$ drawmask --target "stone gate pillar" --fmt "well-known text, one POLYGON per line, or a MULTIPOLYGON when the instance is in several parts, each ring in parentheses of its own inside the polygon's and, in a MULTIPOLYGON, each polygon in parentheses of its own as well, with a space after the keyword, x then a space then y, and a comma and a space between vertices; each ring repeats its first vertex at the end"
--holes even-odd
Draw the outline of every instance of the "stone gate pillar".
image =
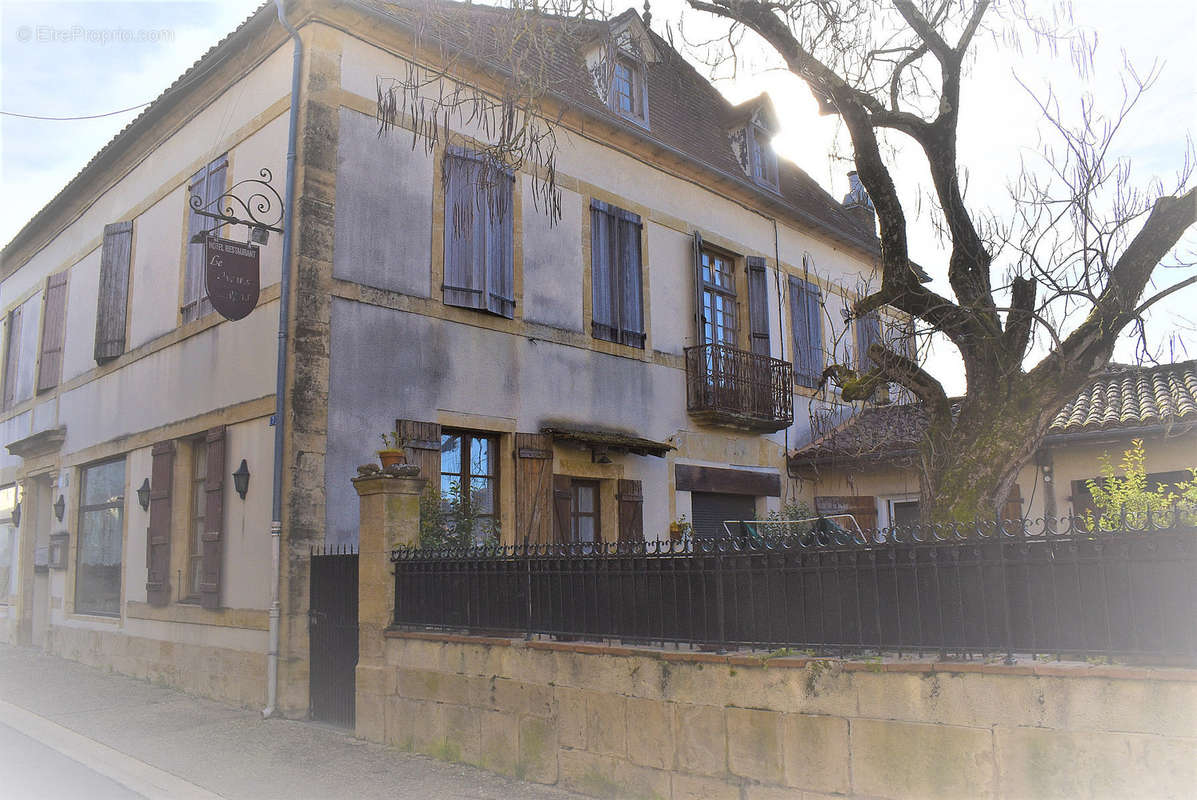
MULTIPOLYGON (((403 545, 416 545, 419 537, 419 498, 427 482, 425 478, 380 472, 361 476, 353 480, 360 501, 358 618, 359 630, 359 657, 356 669, 356 736, 381 743, 384 737, 383 699, 387 692, 386 677, 389 671, 384 664, 384 631, 392 622, 395 602, 394 579, 390 558, 391 549, 403 545)), ((405 471, 417 471, 408 466, 405 471)))

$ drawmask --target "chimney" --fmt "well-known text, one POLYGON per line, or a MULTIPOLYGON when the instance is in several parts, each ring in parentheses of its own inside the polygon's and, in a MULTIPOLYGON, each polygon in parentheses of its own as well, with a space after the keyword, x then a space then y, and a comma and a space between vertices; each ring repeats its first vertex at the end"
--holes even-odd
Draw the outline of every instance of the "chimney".
POLYGON ((859 178, 857 172, 853 171, 848 172, 849 190, 843 200, 843 206, 850 216, 858 222, 858 224, 872 232, 876 230, 875 210, 870 198, 859 178))

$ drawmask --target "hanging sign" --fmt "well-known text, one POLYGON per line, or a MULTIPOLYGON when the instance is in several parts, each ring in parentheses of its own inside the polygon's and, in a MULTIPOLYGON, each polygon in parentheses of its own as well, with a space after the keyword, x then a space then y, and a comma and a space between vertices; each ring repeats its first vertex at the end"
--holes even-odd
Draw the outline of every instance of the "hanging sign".
POLYGON ((214 309, 228 320, 239 320, 248 315, 257 305, 260 289, 260 268, 259 249, 254 246, 209 235, 204 243, 205 283, 209 299, 214 309))

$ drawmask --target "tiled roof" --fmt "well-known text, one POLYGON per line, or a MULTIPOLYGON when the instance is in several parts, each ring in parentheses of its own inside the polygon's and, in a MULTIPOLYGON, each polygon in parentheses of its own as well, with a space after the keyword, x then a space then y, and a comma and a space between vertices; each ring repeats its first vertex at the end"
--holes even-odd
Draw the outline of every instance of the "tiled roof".
MULTIPOLYGON (((559 35, 543 37, 542 47, 521 54, 525 68, 545 77, 543 82, 566 101, 655 144, 662 145, 706 167, 733 178, 772 201, 781 203, 803 220, 871 252, 879 252, 876 236, 803 170, 785 159, 779 159, 779 193, 755 185, 745 174, 732 149, 728 134, 732 125, 743 123, 744 104, 733 106, 664 39, 649 30, 650 39, 660 58, 647 64, 648 129, 622 119, 601 100, 585 64, 585 53, 616 23, 639 17, 631 8, 609 21, 567 19, 541 14, 541 25, 559 35)), ((424 38, 485 60, 488 53, 504 52, 502 37, 525 32, 518 26, 505 27, 515 12, 507 8, 446 0, 357 0, 360 4, 415 30, 424 38)))
MULTIPOLYGON (((1197 359, 1184 362, 1148 367, 1114 365, 1087 386, 1055 416, 1047 432, 1051 436, 1138 428, 1162 424, 1197 425, 1197 359)), ((833 461, 888 462, 917 448, 928 425, 928 415, 919 403, 868 408, 831 433, 791 454, 794 465, 833 461)))

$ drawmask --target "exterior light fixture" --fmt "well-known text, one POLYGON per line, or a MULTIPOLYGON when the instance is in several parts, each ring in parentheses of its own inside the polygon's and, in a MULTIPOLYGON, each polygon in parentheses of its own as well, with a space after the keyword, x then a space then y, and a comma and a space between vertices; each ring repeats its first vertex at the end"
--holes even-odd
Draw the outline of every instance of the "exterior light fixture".
POLYGON ((269 231, 266 227, 260 226, 256 226, 250 229, 250 242, 259 245, 265 245, 268 243, 269 235, 269 231))
POLYGON ((148 511, 150 500, 150 493, 151 491, 149 478, 145 478, 142 485, 138 488, 136 492, 139 504, 144 511, 148 511))
POLYGON ((606 447, 594 447, 592 450, 592 462, 600 464, 610 464, 612 461, 609 455, 606 447))
POLYGON ((17 501, 14 506, 11 513, 11 520, 14 527, 19 529, 21 517, 21 502, 17 501))
POLYGON ((209 232, 205 230, 197 233, 192 236, 189 241, 192 244, 203 244, 205 241, 208 233, 209 232))
POLYGON ((65 511, 65 501, 64 496, 60 494, 53 506, 56 519, 60 522, 62 522, 65 511))
POLYGON ((234 482, 234 488, 244 501, 248 490, 248 485, 250 477, 246 459, 243 458, 238 468, 232 475, 234 482))

